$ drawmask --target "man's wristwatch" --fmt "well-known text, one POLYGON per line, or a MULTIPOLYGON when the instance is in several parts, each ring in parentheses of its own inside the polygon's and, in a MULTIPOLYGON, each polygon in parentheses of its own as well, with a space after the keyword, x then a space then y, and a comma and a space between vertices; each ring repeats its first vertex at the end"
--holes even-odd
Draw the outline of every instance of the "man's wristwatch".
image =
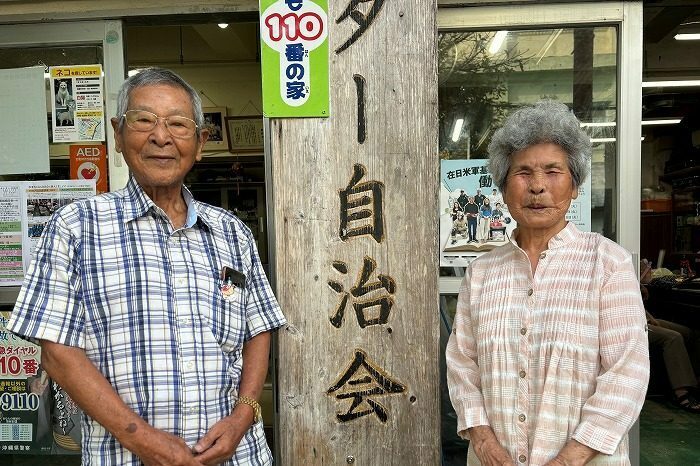
POLYGON ((244 396, 239 396, 237 400, 236 400, 234 404, 234 408, 240 404, 245 404, 251 407, 254 411, 254 424, 262 420, 261 407, 257 400, 250 397, 244 396))

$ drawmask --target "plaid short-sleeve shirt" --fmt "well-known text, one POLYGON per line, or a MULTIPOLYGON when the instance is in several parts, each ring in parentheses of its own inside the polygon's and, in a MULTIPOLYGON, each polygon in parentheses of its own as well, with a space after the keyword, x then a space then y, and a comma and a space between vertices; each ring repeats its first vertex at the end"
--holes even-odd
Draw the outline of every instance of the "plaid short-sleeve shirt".
MULTIPOLYGON (((153 426, 177 435, 193 446, 213 424, 230 414, 237 396, 242 368, 242 344, 257 334, 278 328, 286 323, 264 273, 251 232, 240 220, 225 210, 196 201, 184 187, 182 191, 189 208, 186 226, 174 231, 164 212, 156 206, 132 177, 124 189, 64 206, 47 225, 7 327, 24 338, 42 339, 81 348, 127 404, 153 426), (226 267, 246 277, 230 296, 222 292, 222 271, 226 267)), ((83 415, 83 464, 118 465, 139 465, 141 460, 124 448, 100 424, 83 415)), ((272 462, 261 422, 257 423, 246 433, 229 465, 264 465, 272 462)))

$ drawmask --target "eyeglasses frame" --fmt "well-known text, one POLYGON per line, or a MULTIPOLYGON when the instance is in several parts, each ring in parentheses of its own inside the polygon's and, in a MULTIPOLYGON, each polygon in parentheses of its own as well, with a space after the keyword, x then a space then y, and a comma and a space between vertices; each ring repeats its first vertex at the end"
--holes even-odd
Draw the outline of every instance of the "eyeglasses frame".
POLYGON ((167 117, 163 117, 149 111, 140 109, 130 109, 125 112, 122 116, 127 126, 131 129, 138 132, 146 132, 151 131, 157 127, 159 120, 163 120, 165 127, 170 135, 178 139, 187 139, 198 134, 199 126, 196 121, 190 118, 179 115, 172 115, 167 117), (128 123, 127 114, 127 113, 131 112, 144 112, 152 115, 156 117, 156 121, 153 127, 149 130, 141 130, 134 128, 128 123), (168 124, 167 119, 173 116, 186 119, 194 123, 195 128, 193 134, 189 136, 177 136, 172 133, 168 124))

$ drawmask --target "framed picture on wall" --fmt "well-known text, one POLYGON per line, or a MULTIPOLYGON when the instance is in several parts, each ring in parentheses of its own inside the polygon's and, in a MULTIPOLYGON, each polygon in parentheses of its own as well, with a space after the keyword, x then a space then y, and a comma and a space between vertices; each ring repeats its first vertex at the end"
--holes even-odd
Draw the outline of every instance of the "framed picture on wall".
POLYGON ((262 115, 253 115, 251 116, 246 116, 226 117, 226 125, 228 133, 228 147, 230 152, 236 154, 252 154, 250 153, 261 154, 264 150, 264 143, 263 120, 262 115))
POLYGON ((204 146, 204 151, 226 151, 228 147, 227 129, 225 124, 226 112, 226 107, 209 107, 207 108, 203 108, 204 118, 204 129, 209 129, 209 137, 204 146))

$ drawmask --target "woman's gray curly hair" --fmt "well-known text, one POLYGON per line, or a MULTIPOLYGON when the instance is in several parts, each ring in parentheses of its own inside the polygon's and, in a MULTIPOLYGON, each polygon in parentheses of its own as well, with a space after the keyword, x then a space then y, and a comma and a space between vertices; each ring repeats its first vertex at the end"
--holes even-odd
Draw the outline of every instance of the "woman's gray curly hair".
POLYGON ((553 143, 559 145, 568 155, 568 165, 571 173, 574 186, 579 187, 588 176, 591 153, 591 144, 589 136, 581 129, 580 122, 564 104, 549 100, 545 100, 517 110, 508 117, 502 127, 496 131, 488 147, 489 159, 489 169, 495 183, 501 191, 504 191, 507 175, 510 168, 512 153, 519 151, 540 143, 553 143))

